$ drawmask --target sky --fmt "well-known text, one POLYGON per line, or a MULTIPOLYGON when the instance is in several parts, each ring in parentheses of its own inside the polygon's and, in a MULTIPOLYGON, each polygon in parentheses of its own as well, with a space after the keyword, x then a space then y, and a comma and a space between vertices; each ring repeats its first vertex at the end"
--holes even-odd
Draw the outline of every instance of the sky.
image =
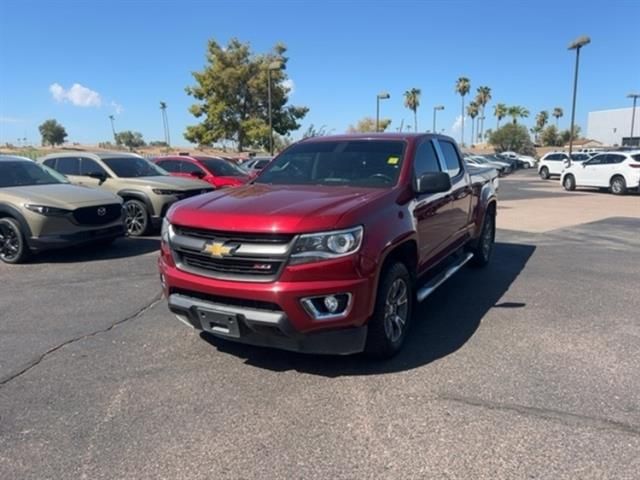
MULTIPOLYGON (((159 101, 166 101, 172 145, 188 145, 183 135, 186 126, 197 122, 187 110, 194 100, 185 93, 185 87, 194 83, 192 72, 203 69, 208 38, 225 45, 233 37, 249 43, 256 53, 268 52, 278 41, 289 47, 287 72, 293 85, 289 103, 310 108, 294 140, 311 124, 339 134, 365 116, 375 117, 377 92, 387 91, 391 98, 380 102, 381 116, 392 120, 389 131, 414 124, 412 112, 403 106, 403 92, 415 87, 422 91, 417 128, 431 131, 434 105, 443 104, 446 110, 438 112, 437 129, 460 139, 461 98, 453 91, 457 77, 469 77, 473 95, 478 85, 490 86, 493 98, 487 108, 485 128, 495 128, 492 106, 497 102, 524 106, 532 113, 524 123, 532 126, 536 112, 562 106, 565 113, 559 127, 569 127, 575 54, 566 47, 578 36, 589 35, 592 42, 581 50, 576 120, 585 132, 588 111, 631 106, 627 94, 640 88, 640 0, 528 1, 373 1, 354 0, 294 1, 97 0, 69 1, 0 0, 0 144, 27 137, 27 143, 39 143, 38 124, 53 117, 66 127, 69 142, 95 143, 112 139, 109 115, 114 115, 116 130, 139 130, 147 141, 164 139, 159 101)), ((467 142, 470 132, 468 121, 465 131, 467 142)))

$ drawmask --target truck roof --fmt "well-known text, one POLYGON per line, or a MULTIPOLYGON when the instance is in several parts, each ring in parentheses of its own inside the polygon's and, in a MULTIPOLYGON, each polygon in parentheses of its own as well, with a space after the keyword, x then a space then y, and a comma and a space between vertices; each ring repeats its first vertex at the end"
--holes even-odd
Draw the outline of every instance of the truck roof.
POLYGON ((419 138, 428 137, 446 139, 452 141, 456 141, 452 138, 445 135, 429 133, 380 132, 378 133, 372 132, 370 133, 352 133, 339 135, 323 136, 312 137, 302 140, 302 142, 331 141, 364 140, 391 140, 414 141, 419 138))

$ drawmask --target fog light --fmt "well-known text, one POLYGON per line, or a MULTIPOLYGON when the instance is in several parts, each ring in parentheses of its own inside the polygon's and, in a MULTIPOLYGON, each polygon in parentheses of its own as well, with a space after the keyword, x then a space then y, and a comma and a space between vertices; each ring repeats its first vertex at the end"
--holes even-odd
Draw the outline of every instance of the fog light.
POLYGON ((339 302, 337 298, 336 297, 331 295, 324 298, 324 304, 327 310, 331 313, 335 313, 337 310, 339 306, 339 302))

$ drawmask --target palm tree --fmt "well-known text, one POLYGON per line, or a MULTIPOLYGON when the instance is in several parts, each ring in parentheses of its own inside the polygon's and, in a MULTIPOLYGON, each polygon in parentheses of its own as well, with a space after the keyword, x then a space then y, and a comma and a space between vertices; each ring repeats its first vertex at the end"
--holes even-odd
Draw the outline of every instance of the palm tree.
POLYGON ((548 122, 549 115, 547 111, 541 111, 537 114, 536 119, 536 127, 539 127, 540 131, 545 127, 548 122))
POLYGON ((484 130, 484 126, 485 108, 487 104, 491 99, 491 88, 487 86, 481 86, 477 88, 476 102, 481 108, 481 114, 480 118, 481 120, 481 124, 479 130, 479 138, 482 139, 482 133, 484 130))
POLYGON ((500 122, 504 117, 508 115, 508 107, 503 103, 499 103, 495 105, 494 106, 494 115, 497 119, 497 123, 496 130, 500 128, 500 122))
POLYGON ((508 107, 508 113, 507 111, 508 116, 512 117, 513 124, 517 124, 517 119, 520 118, 525 118, 529 116, 529 110, 521 106, 512 106, 508 107))
POLYGON ((456 93, 460 94, 462 99, 461 120, 462 120, 461 129, 461 145, 464 144, 464 128, 465 106, 464 97, 469 92, 471 87, 470 80, 466 77, 459 77, 456 82, 455 89, 456 93))
POLYGON ((467 109, 467 113, 469 117, 470 117, 472 122, 471 127, 472 125, 471 144, 475 143, 474 142, 474 119, 478 116, 479 112, 479 106, 476 101, 473 101, 468 104, 467 109))
POLYGON ((416 133, 418 129, 417 114, 417 110, 420 104, 420 100, 421 90, 416 88, 412 88, 411 90, 405 91, 404 96, 404 106, 413 111, 414 115, 414 130, 416 133))
POLYGON ((556 129, 558 126, 558 122, 559 118, 563 116, 563 109, 560 107, 555 107, 552 114, 556 119, 556 129))

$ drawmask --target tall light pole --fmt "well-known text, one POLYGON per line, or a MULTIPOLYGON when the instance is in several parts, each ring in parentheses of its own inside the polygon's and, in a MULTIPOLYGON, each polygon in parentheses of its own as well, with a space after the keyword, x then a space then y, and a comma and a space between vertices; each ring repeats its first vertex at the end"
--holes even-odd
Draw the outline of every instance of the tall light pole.
POLYGON ((170 147, 170 136, 168 123, 168 119, 166 111, 167 107, 166 102, 160 100, 160 107, 162 114, 164 133, 166 148, 167 153, 170 147))
POLYGON ((442 105, 438 105, 433 107, 433 127, 432 131, 434 134, 437 133, 436 126, 436 112, 442 110, 444 110, 445 107, 442 105))
POLYGON ((389 99, 391 95, 387 92, 382 92, 377 95, 377 99, 376 116, 376 132, 380 132, 379 118, 380 100, 389 99))
POLYGON ((270 132, 269 137, 269 152, 272 157, 273 153, 273 135, 272 112, 272 94, 271 85, 272 81, 271 72, 275 70, 281 70, 282 66, 281 62, 277 61, 272 61, 268 66, 268 105, 269 127, 270 132))
POLYGON ((110 122, 111 124, 114 141, 115 142, 117 143, 116 137, 116 133, 114 125, 114 115, 109 115, 110 122))
POLYGON ((579 64, 579 56, 581 48, 590 43, 591 41, 588 36, 582 36, 571 43, 568 48, 570 50, 576 50, 576 59, 574 77, 574 79, 572 109, 570 130, 569 149, 569 158, 568 162, 571 166, 571 159, 573 143, 575 118, 575 112, 577 88, 579 64))
POLYGON ((634 132, 634 125, 636 106, 637 99, 640 98, 640 93, 631 93, 627 95, 627 98, 632 98, 633 100, 632 117, 631 121, 631 125, 630 142, 634 143, 633 142, 634 132))

